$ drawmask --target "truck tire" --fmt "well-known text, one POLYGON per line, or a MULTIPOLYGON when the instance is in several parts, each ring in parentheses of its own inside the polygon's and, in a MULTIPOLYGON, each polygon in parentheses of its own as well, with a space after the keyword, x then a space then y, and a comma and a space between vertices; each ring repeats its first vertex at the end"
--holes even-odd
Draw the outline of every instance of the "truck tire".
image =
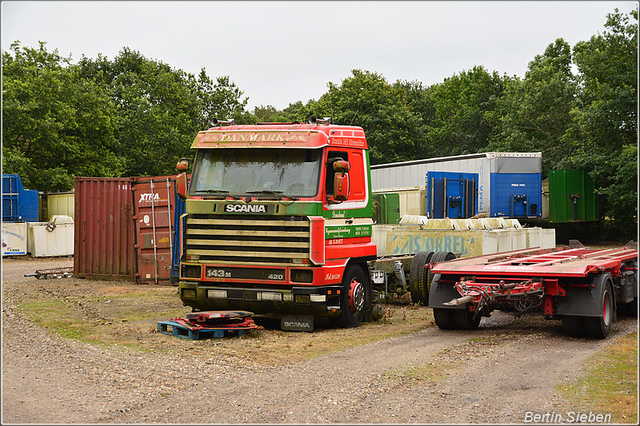
POLYGON ((457 325, 454 316, 454 309, 438 308, 433 308, 433 312, 436 325, 441 329, 448 330, 452 330, 457 329, 457 325))
POLYGON ((446 261, 455 259, 455 254, 451 252, 434 252, 434 253, 431 259, 430 263, 438 263, 446 261))
POLYGON ((479 326, 481 319, 481 315, 478 315, 475 319, 473 318, 475 313, 466 308, 464 309, 456 309, 452 310, 454 313, 454 320, 458 329, 465 330, 476 330, 479 326))
POLYGON ((610 333, 613 321, 614 321, 614 311, 613 294, 611 288, 612 288, 609 279, 605 286, 601 298, 602 314, 598 317, 584 317, 583 319, 587 337, 602 339, 606 338, 610 333))
POLYGON ((430 275, 425 267, 430 262, 433 252, 421 251, 416 253, 412 261, 410 269, 410 290, 412 302, 416 304, 419 303, 427 307, 430 287, 429 275, 430 275))
POLYGON ((360 265, 354 264, 348 266, 343 277, 341 296, 340 299, 341 311, 339 315, 331 320, 332 325, 341 328, 356 327, 360 325, 371 303, 371 288, 360 265))

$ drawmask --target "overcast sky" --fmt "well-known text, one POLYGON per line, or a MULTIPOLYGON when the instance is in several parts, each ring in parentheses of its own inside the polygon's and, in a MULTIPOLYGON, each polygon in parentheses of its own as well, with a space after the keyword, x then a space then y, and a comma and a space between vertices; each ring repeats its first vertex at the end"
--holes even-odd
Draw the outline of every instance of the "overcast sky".
POLYGON ((607 13, 612 13, 616 7, 625 14, 637 7, 636 1, 409 1, 367 1, 341 2, 283 1, 279 2, 185 1, 2 1, 2 50, 8 50, 12 41, 19 40, 22 46, 37 47, 39 41, 46 41, 49 52, 57 48, 60 54, 76 62, 84 55, 95 60, 99 52, 111 60, 126 46, 148 58, 164 62, 173 67, 196 75, 203 66, 210 77, 228 76, 249 99, 249 111, 255 106, 271 105, 281 110, 293 102, 317 99, 326 92, 328 82, 341 83, 355 68, 379 73, 390 83, 400 80, 419 81, 428 86, 477 65, 498 73, 523 77, 529 62, 559 37, 572 45, 604 31, 607 13))

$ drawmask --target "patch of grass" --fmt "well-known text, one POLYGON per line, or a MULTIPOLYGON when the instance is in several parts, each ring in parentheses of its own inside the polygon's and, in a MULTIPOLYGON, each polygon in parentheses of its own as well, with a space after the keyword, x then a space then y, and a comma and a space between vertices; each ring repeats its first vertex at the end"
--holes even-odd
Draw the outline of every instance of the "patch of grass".
POLYGON ((368 344, 390 337, 405 335, 434 325, 433 315, 428 308, 407 302, 408 297, 386 305, 384 317, 380 320, 362 324, 359 328, 334 329, 319 321, 313 333, 280 331, 278 321, 275 326, 249 332, 240 337, 226 337, 221 339, 191 340, 178 338, 158 332, 157 321, 185 318, 192 309, 182 305, 175 287, 157 286, 143 286, 132 284, 69 279, 47 282, 41 286, 34 286, 27 283, 11 283, 12 287, 20 288, 16 301, 23 314, 48 330, 61 336, 99 346, 128 348, 144 352, 181 352, 187 350, 195 356, 210 356, 212 348, 220 356, 231 356, 252 364, 263 365, 275 365, 307 360, 340 350, 368 344))
POLYGON ((620 339, 589 359, 587 363, 586 372, 577 382, 559 385, 558 389, 568 399, 573 411, 578 411, 611 414, 612 423, 623 423, 638 424, 638 333, 634 332, 620 339))
POLYGON ((420 381, 439 382, 449 378, 449 372, 455 369, 454 363, 437 359, 434 356, 435 361, 426 361, 419 364, 401 368, 401 369, 396 368, 386 372, 382 375, 387 379, 392 380, 405 380, 420 381))
POLYGON ((51 299, 47 300, 31 300, 26 302, 21 305, 22 310, 27 313, 31 319, 39 325, 66 338, 81 340, 85 340, 86 336, 86 331, 81 326, 78 321, 77 315, 63 302, 56 299, 51 299))

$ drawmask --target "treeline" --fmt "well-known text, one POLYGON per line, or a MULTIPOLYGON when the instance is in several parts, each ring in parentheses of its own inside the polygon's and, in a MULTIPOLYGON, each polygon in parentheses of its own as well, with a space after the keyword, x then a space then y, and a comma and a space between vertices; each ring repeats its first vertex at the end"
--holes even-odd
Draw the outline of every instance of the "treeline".
POLYGON ((276 121, 305 122, 309 116, 330 117, 334 123, 360 125, 366 130, 372 163, 376 164, 490 151, 543 152, 543 178, 553 169, 589 169, 600 194, 600 211, 608 236, 635 238, 637 227, 638 156, 637 151, 637 10, 625 15, 616 10, 607 16, 604 31, 572 46, 559 38, 531 61, 524 78, 501 75, 476 66, 426 88, 420 81, 398 81, 390 83, 378 73, 356 69, 338 84, 329 81, 327 92, 317 100, 292 102, 284 111, 263 105, 247 112, 248 97, 227 76, 211 79, 203 68, 196 77, 125 47, 112 61, 100 55, 95 60, 83 56, 77 63, 47 50, 43 41, 38 48, 23 47, 16 40, 3 55, 3 173, 19 173, 27 188, 54 192, 72 190, 74 176, 153 176, 174 174, 177 160, 194 155, 189 148, 197 132, 208 127, 209 118, 234 119, 237 124, 276 121))

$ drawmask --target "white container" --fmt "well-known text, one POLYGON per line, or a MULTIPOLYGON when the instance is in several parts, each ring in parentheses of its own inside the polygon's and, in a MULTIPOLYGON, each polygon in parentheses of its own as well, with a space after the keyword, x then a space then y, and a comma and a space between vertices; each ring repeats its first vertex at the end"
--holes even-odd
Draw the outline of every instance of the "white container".
POLYGON ((63 256, 74 255, 74 222, 71 217, 64 215, 54 215, 50 222, 29 222, 29 253, 34 257, 63 256))
POLYGON ((17 223, 7 222, 2 222, 2 256, 25 255, 27 254, 28 240, 28 228, 26 222, 17 223))
POLYGON ((47 211, 48 217, 44 217, 41 219, 48 219, 51 221, 55 215, 65 215, 75 219, 75 195, 72 191, 71 193, 60 193, 47 195, 47 211))

